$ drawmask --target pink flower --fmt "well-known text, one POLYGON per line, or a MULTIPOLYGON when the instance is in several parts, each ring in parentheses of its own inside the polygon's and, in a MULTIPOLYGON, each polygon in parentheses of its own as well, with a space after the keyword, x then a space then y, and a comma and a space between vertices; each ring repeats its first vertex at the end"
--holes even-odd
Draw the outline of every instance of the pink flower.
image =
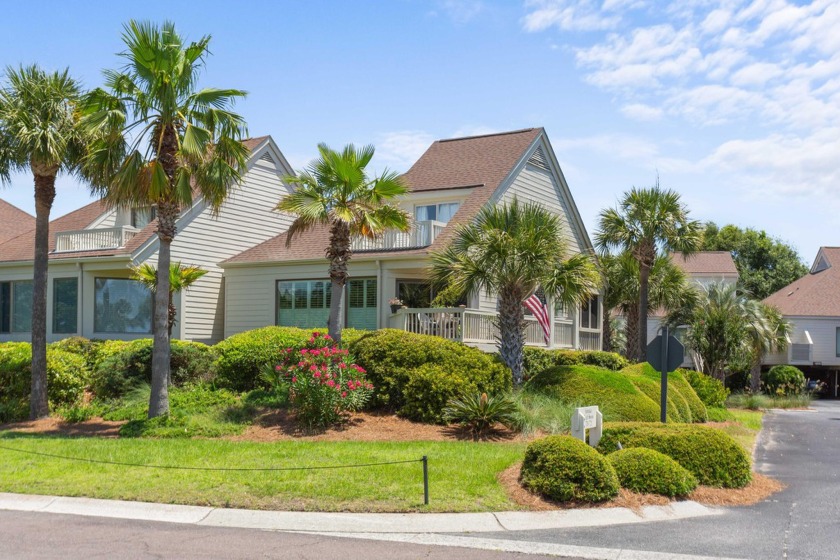
POLYGON ((281 371, 282 367, 281 365, 277 365, 275 368, 275 371, 281 371))
POLYGON ((309 350, 305 348, 303 349, 301 349, 300 352, 302 354, 308 354, 309 352, 309 350))
POLYGON ((330 387, 334 387, 335 386, 335 382, 331 380, 328 380, 326 383, 326 385, 330 387))
POLYGON ((341 369, 346 369, 347 367, 348 366, 344 363, 342 362, 338 364, 338 368, 341 369))
POLYGON ((297 378, 298 377, 294 376, 292 378, 292 383, 296 383, 297 382, 297 378))
POLYGON ((313 375, 314 378, 320 378, 321 376, 320 372, 318 372, 316 371, 313 375))
POLYGON ((341 393, 342 398, 346 398, 347 397, 347 393, 346 391, 341 393))

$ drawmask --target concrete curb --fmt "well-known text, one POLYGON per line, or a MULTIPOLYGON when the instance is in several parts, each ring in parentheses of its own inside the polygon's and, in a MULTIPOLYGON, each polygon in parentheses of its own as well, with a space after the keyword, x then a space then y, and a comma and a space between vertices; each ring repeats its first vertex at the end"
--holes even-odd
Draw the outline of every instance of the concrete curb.
POLYGON ((0 509, 4 510, 63 514, 188 524, 217 527, 339 534, 478 533, 591 527, 683 519, 721 514, 722 510, 707 507, 692 501, 676 502, 669 506, 649 506, 643 508, 640 515, 626 508, 581 509, 540 512, 458 513, 345 513, 268 511, 233 509, 109 500, 0 493, 0 509))

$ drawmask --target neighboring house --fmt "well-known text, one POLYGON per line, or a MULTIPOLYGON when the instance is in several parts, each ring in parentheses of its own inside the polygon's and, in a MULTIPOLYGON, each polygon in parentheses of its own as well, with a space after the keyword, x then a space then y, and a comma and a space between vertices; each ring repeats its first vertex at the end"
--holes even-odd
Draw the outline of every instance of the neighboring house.
MULTIPOLYGON (((141 284, 129 279, 129 267, 144 262, 157 263, 158 239, 155 233, 154 208, 132 208, 110 209, 100 202, 95 202, 50 222, 47 325, 49 341, 79 335, 91 338, 131 339, 150 336, 152 323, 151 293, 141 284)), ((244 141, 250 151, 246 173, 216 216, 200 197, 188 208, 184 209, 177 223, 178 233, 172 245, 172 260, 204 268, 209 272, 175 300, 179 315, 172 337, 209 343, 219 341, 224 335, 223 275, 218 263, 285 230, 290 223, 289 219, 273 210, 279 199, 289 192, 280 178, 294 172, 271 138, 267 136, 244 141)), ((30 339, 34 236, 34 223, 27 230, 0 243, 0 341, 30 339)), ((9 210, 0 205, 0 217, 9 210)))
MULTIPOLYGON (((471 294, 460 308, 430 308, 434 294, 427 280, 430 252, 442 249, 453 237, 458 225, 471 222, 482 207, 513 200, 537 202, 556 213, 563 222, 570 252, 592 252, 592 246, 544 130, 539 128, 503 133, 435 141, 403 177, 410 192, 398 203, 414 216, 410 232, 388 232, 378 240, 357 239, 353 241, 354 254, 350 262, 344 321, 347 328, 370 329, 389 327, 442 336, 481 346, 495 344, 496 295, 483 293, 471 294), (388 301, 398 296, 407 308, 392 313, 388 301)), ((267 325, 299 326, 305 328, 325 328, 331 302, 325 250, 328 243, 328 228, 319 227, 295 237, 288 247, 286 232, 222 262, 225 276, 225 336, 267 325)), ((553 329, 550 346, 601 349, 600 299, 595 293, 588 306, 568 312, 549 304, 553 329)), ((531 320, 526 335, 529 344, 545 344, 537 324, 531 320)))
POLYGON ((764 302, 779 309, 792 326, 787 352, 765 356, 764 365, 791 364, 803 370, 809 378, 826 382, 825 394, 835 398, 840 396, 840 294, 840 247, 821 247, 808 274, 766 298, 764 302))
POLYGON ((0 199, 0 244, 29 231, 35 229, 35 218, 24 211, 0 199))

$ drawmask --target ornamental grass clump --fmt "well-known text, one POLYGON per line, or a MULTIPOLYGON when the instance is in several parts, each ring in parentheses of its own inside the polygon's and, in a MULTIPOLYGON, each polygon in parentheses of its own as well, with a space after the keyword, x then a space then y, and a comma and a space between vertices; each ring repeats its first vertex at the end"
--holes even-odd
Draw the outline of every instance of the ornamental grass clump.
POLYGON ((289 401, 300 422, 309 428, 324 428, 341 423, 347 412, 361 410, 372 395, 373 385, 367 381, 364 369, 352 362, 347 350, 337 347, 329 335, 314 332, 303 349, 289 348, 285 349, 283 362, 275 367, 267 376, 272 385, 288 387, 289 401))

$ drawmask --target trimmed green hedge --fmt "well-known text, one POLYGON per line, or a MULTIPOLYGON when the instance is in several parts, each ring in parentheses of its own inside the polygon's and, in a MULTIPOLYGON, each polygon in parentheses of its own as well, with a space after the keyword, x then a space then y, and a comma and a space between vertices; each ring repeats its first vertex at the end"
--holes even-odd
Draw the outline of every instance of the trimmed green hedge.
MULTIPOLYGON (((99 347, 96 359, 96 369, 93 374, 92 390, 98 397, 111 398, 118 398, 142 382, 150 383, 152 374, 151 368, 153 347, 153 339, 140 339, 131 342, 117 341, 109 341, 99 347)), ((212 348, 201 343, 171 340, 170 373, 172 385, 180 385, 196 381, 208 381, 213 378, 215 354, 212 348)))
POLYGON ((527 447, 521 471, 520 480, 525 487, 548 498, 559 501, 573 501, 600 502, 616 497, 619 489, 619 481, 615 471, 608 460, 584 442, 571 437, 558 435, 544 438, 533 442, 527 447))
MULTIPOLYGON (((670 390, 667 399, 667 407, 666 412, 668 421, 672 422, 691 423, 691 414, 685 401, 677 392, 670 390)), ((661 397, 661 384, 645 376, 624 374, 642 393, 650 398, 653 402, 659 404, 661 397)))
POLYGON ((739 488, 747 485, 752 480, 750 458, 742 447, 729 435, 721 431, 710 427, 684 424, 669 424, 632 422, 606 424, 598 448, 602 453, 611 453, 618 450, 618 442, 625 448, 642 447, 656 450, 672 458, 694 475, 700 484, 720 487, 739 488))
POLYGON ((616 371, 623 369, 629 365, 629 361, 619 354, 610 352, 596 351, 582 351, 561 349, 551 350, 525 346, 523 356, 523 368, 527 379, 553 367, 567 365, 593 365, 616 371))
POLYGON ((799 394, 804 391, 806 382, 804 374, 801 370, 793 366, 787 365, 776 365, 762 375, 762 379, 766 394, 782 396, 799 394))
POLYGON ((688 382, 692 387, 697 395, 707 408, 721 408, 725 407, 725 402, 730 393, 729 389, 725 387, 724 383, 704 373, 693 370, 683 370, 683 374, 688 382))
POLYGON ((623 374, 594 366, 558 366, 542 372, 527 382, 524 388, 550 395, 568 404, 583 406, 598 405, 606 421, 645 421, 654 422, 659 419, 659 405, 632 384, 630 377, 623 374))
MULTIPOLYGON (((674 404, 682 410, 686 422, 707 422, 707 414, 706 407, 687 380, 684 373, 688 370, 678 369, 668 374, 668 384, 669 396, 674 399, 674 404)), ((632 375, 640 375, 655 381, 658 387, 661 380, 661 373, 645 362, 623 368, 621 373, 632 375)), ((657 397, 656 402, 660 402, 657 397)))
POLYGON ((511 389, 512 379, 510 371, 494 357, 477 349, 437 337, 410 333, 392 329, 383 329, 359 338, 349 349, 356 362, 367 371, 368 378, 374 385, 373 406, 388 408, 407 418, 425 422, 443 422, 443 409, 450 398, 472 393, 496 394, 511 389))
POLYGON ((620 450, 608 455, 608 459, 614 468, 622 487, 635 492, 659 494, 671 497, 679 497, 689 495, 697 486, 697 480, 691 473, 670 457, 652 449, 638 447, 620 450))

